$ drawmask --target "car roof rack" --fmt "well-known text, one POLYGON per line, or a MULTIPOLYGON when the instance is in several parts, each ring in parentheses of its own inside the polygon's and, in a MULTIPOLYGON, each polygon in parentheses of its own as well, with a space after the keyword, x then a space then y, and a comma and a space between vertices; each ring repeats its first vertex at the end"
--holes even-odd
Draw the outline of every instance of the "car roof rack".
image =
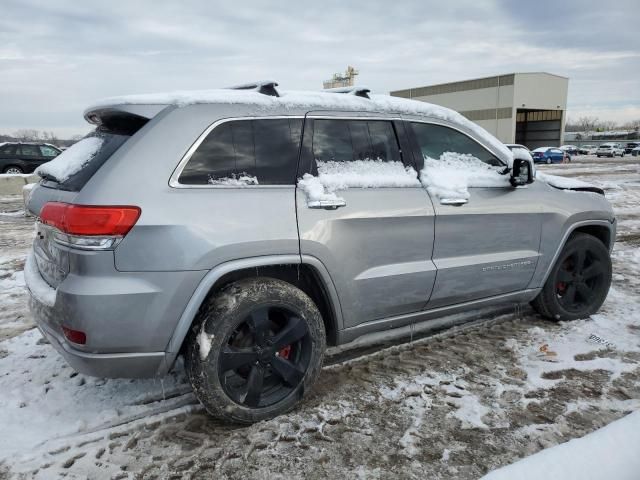
POLYGON ((266 95, 278 97, 280 96, 278 92, 275 87, 278 87, 278 82, 271 80, 263 80, 265 81, 260 81, 227 87, 228 89, 256 91, 257 92, 266 95))
POLYGON ((369 88, 362 86, 350 86, 346 87, 342 87, 332 88, 323 90, 330 93, 338 93, 349 94, 369 99, 369 94, 371 90, 369 88))

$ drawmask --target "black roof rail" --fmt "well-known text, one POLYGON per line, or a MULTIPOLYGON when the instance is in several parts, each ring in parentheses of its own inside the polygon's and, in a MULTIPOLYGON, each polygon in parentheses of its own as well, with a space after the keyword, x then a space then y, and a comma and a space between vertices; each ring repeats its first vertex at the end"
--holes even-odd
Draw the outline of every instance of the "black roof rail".
POLYGON ((247 90, 255 91, 259 93, 271 96, 279 97, 280 96, 278 92, 275 87, 278 87, 278 82, 271 80, 263 80, 265 81, 260 81, 228 87, 228 89, 247 90))
POLYGON ((369 88, 361 86, 350 86, 346 87, 331 88, 323 91, 331 93, 340 93, 349 94, 369 99, 369 94, 371 90, 369 88))

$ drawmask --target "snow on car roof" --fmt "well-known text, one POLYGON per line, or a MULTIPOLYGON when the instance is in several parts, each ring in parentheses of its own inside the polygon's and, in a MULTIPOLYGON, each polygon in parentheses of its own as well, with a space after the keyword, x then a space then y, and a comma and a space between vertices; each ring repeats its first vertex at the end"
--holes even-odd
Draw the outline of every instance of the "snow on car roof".
POLYGON ((534 148, 533 152, 545 152, 549 149, 554 147, 539 147, 535 149, 534 148))
POLYGON ((302 109, 307 111, 318 110, 340 110, 345 111, 400 114, 425 116, 461 125, 474 133, 495 150, 510 158, 511 153, 502 143, 484 129, 453 110, 430 103, 379 94, 371 94, 369 99, 353 95, 324 91, 294 91, 278 90, 280 97, 266 95, 250 90, 213 89, 196 91, 179 91, 163 93, 133 95, 108 98, 98 101, 85 110, 85 118, 90 111, 120 105, 174 105, 180 107, 188 105, 213 103, 222 104, 248 104, 267 111, 271 109, 290 110, 302 109))

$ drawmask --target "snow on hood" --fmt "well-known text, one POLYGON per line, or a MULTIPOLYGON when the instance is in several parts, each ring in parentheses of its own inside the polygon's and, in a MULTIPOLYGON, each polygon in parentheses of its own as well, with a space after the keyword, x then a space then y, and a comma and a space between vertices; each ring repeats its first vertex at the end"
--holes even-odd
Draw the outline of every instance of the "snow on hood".
POLYGON ((96 137, 87 137, 74 144, 52 160, 42 165, 35 170, 35 173, 43 177, 48 177, 53 178, 59 182, 63 182, 79 171, 95 156, 102 146, 103 139, 96 137))
POLYGON ((452 152, 444 152, 439 159, 425 157, 424 166, 420 173, 420 180, 431 196, 439 198, 469 199, 470 195, 468 189, 472 187, 505 187, 510 186, 508 175, 501 173, 499 169, 488 164, 471 155, 452 152))
POLYGON ((555 188, 567 190, 588 191, 592 191, 597 193, 604 194, 601 188, 589 183, 580 180, 537 172, 536 179, 544 182, 555 188))
POLYGON ((93 110, 115 105, 140 104, 154 104, 183 106, 193 104, 211 103, 230 104, 249 104, 265 110, 276 108, 310 110, 345 110, 363 112, 381 112, 411 115, 426 116, 460 125, 473 132, 495 150, 510 158, 510 152, 507 147, 484 129, 453 110, 440 106, 424 102, 386 95, 372 94, 369 99, 351 95, 333 93, 325 91, 287 91, 279 90, 280 97, 265 95, 254 91, 226 89, 214 89, 195 91, 177 91, 164 93, 133 95, 107 98, 99 101, 90 106, 85 113, 93 110))

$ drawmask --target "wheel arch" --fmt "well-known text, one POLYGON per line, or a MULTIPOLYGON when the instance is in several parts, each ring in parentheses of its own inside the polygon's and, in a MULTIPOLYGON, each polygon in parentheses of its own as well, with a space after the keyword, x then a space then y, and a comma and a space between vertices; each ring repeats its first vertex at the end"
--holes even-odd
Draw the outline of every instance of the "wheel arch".
POLYGON ((578 233, 584 233, 595 237, 602 241, 607 249, 611 252, 615 239, 616 228, 614 223, 604 220, 587 220, 572 224, 566 231, 563 236, 561 241, 558 246, 550 263, 545 272, 541 285, 545 284, 561 252, 571 237, 578 233))
POLYGON ((208 272, 197 287, 182 314, 166 347, 166 360, 160 368, 158 374, 161 375, 167 372, 175 362, 200 307, 209 295, 213 294, 226 285, 241 279, 259 276, 265 276, 282 280, 292 284, 306 293, 314 300, 322 316, 327 334, 327 345, 335 345, 338 340, 338 332, 343 328, 342 315, 337 292, 328 272, 322 263, 314 257, 294 255, 272 255, 274 256, 255 257, 225 262, 208 272))

